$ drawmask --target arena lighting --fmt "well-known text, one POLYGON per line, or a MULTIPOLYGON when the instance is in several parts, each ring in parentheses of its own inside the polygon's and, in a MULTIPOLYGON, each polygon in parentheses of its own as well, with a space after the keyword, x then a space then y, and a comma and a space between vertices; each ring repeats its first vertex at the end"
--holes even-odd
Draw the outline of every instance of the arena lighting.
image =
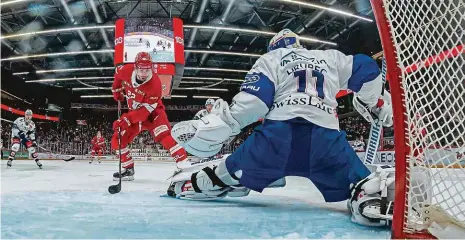
POLYGON ((72 88, 72 91, 79 91, 94 90, 111 90, 111 87, 86 87, 88 88, 83 87, 81 88, 72 88))
MULTIPOLYGON (((86 68, 76 68, 60 69, 42 70, 35 71, 36 74, 40 74, 54 72, 62 72, 77 71, 81 71, 100 70, 114 70, 114 67, 90 67, 86 68)), ((32 72, 19 72, 17 73, 13 73, 13 75, 26 75, 32 72)))
POLYGON ((64 52, 54 53, 39 54, 29 55, 25 55, 14 57, 7 58, 3 59, 0 59, 2 61, 9 61, 16 60, 33 58, 46 57, 62 56, 67 55, 78 55, 83 54, 102 53, 113 53, 114 51, 114 49, 105 49, 103 50, 99 50, 79 51, 64 52))
POLYGON ((19 98, 19 97, 8 92, 2 89, 1 88, 1 92, 2 92, 12 97, 24 102, 28 104, 33 104, 23 99, 19 98))
POLYGON ((195 67, 184 67, 184 70, 198 70, 211 71, 215 71, 232 72, 241 72, 246 73, 250 70, 231 69, 221 68, 213 68, 195 67))
POLYGON ((262 56, 262 54, 258 54, 239 52, 219 51, 203 50, 202 50, 185 50, 185 52, 196 53, 216 54, 227 55, 243 56, 248 57, 254 57, 258 58, 262 56))
POLYGON ((81 95, 83 96, 79 96, 82 98, 113 98, 113 95, 81 95))
POLYGON ((365 17, 359 16, 349 12, 332 8, 327 7, 312 3, 296 1, 294 0, 281 0, 279 1, 283 2, 300 5, 303 6, 307 6, 307 7, 319 9, 334 13, 341 15, 347 16, 360 19, 369 22, 373 22, 373 20, 365 17))
MULTIPOLYGON (((192 25, 184 25, 185 28, 193 28, 204 29, 221 30, 234 32, 238 32, 249 33, 257 35, 266 35, 273 36, 277 34, 276 32, 264 31, 257 30, 251 29, 246 29, 229 27, 213 26, 192 25)), ((299 39, 302 40, 306 41, 324 43, 330 45, 337 46, 337 44, 333 42, 329 41, 326 41, 322 40, 312 37, 299 36, 299 39)))
POLYGON ((27 1, 31 1, 29 0, 11 0, 13 1, 9 1, 1 3, 0 2, 0 6, 2 6, 12 4, 23 2, 27 1))
MULTIPOLYGON (((241 82, 245 81, 242 79, 238 79, 222 78, 206 77, 197 77, 185 76, 181 78, 183 79, 187 79, 200 80, 205 80, 220 81, 224 81, 222 80, 229 81, 237 82, 241 82)), ((186 83, 189 82, 188 80, 186 83)))
POLYGON ((226 89, 212 88, 210 88, 194 87, 190 88, 174 88, 177 90, 191 90, 208 91, 219 91, 226 92, 230 90, 226 89))
MULTIPOLYGON (((88 80, 105 79, 113 79, 114 77, 112 76, 110 77, 82 77, 64 78, 55 78, 47 79, 29 80, 24 82, 28 83, 43 82, 50 82, 65 81, 82 80, 88 80)), ((102 83, 106 83, 108 82, 104 82, 102 83)), ((109 82, 112 83, 112 82, 113 81, 109 82)))
POLYGON ((102 25, 100 26, 88 26, 78 27, 64 28, 54 29, 39 31, 30 32, 14 34, 1 36, 0 39, 5 39, 21 37, 28 37, 36 35, 51 33, 55 33, 72 31, 83 30, 87 30, 98 29, 109 28, 113 29, 116 25, 102 25))
POLYGON ((197 96, 193 96, 193 98, 200 99, 205 99, 212 98, 217 99, 221 97, 215 96, 203 96, 199 95, 197 96))

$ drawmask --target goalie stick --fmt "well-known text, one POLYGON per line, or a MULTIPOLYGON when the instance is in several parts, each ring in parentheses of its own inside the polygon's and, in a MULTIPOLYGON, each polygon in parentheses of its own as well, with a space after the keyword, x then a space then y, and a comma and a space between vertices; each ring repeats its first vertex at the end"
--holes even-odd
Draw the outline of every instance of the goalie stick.
MULTIPOLYGON (((373 163, 377 153, 383 127, 383 121, 379 118, 376 123, 372 123, 370 131, 369 139, 367 148, 365 154, 364 160, 363 162, 365 165, 373 163)), ((381 191, 381 195, 380 214, 386 214, 390 207, 388 209, 387 190, 381 191)), ((381 70, 382 77, 382 85, 381 96, 384 96, 386 77, 386 72, 387 70, 385 58, 382 58, 382 72, 381 70)))
MULTIPOLYGON (((383 125, 383 121, 379 119, 378 118, 377 122, 372 124, 370 130, 369 138, 366 151, 365 154, 363 163, 366 164, 372 164, 374 161, 378 148, 380 140, 383 125)), ((386 77, 386 63, 384 58, 383 57, 382 64, 382 85, 381 96, 384 96, 386 77)))

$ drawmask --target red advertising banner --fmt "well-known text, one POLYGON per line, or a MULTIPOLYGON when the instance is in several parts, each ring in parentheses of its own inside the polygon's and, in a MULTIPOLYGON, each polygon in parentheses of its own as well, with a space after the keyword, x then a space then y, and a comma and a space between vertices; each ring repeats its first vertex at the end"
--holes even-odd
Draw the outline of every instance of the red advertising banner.
MULTIPOLYGON (((8 106, 3 104, 1 104, 1 109, 11 112, 18 115, 24 116, 25 112, 26 111, 19 110, 8 106)), ((33 118, 45 120, 54 121, 59 121, 59 118, 57 117, 48 116, 44 115, 37 114, 33 114, 33 118)))
POLYGON ((184 36, 183 23, 181 19, 177 18, 172 18, 173 24, 174 40, 175 56, 175 63, 181 64, 183 65, 185 64, 184 53, 184 36))

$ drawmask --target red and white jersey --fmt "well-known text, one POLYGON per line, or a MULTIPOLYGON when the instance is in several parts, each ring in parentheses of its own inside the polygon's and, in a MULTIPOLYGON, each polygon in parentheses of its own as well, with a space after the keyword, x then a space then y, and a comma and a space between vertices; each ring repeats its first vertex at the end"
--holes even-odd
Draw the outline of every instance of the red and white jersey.
POLYGON ((94 136, 91 142, 94 147, 105 147, 105 139, 102 137, 100 137, 94 136))
MULTIPOLYGON (((156 108, 161 104, 162 89, 162 85, 160 80, 157 74, 153 71, 146 81, 141 84, 137 83, 136 78, 136 73, 134 64, 127 64, 122 66, 118 66, 115 70, 114 78, 113 89, 119 89, 123 88, 125 97, 127 101, 129 112, 142 108, 146 108, 149 113, 149 117, 153 113, 156 108)), ((153 115, 151 119, 153 119, 153 115)))

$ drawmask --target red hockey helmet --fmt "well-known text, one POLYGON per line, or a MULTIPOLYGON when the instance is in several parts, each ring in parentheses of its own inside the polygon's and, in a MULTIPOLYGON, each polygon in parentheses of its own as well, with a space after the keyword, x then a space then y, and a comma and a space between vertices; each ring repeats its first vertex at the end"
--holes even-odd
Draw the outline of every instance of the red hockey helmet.
POLYGON ((148 69, 152 68, 152 60, 151 55, 147 52, 140 52, 136 55, 135 60, 135 64, 136 68, 141 69, 148 69))

